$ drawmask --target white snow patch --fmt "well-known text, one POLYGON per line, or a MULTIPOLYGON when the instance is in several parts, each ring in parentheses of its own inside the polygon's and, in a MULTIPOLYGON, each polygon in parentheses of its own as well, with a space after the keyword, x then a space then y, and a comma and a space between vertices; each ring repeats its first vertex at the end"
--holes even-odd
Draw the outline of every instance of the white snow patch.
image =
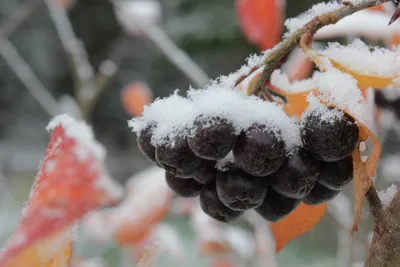
POLYGON ((291 93, 295 93, 308 91, 314 89, 316 89, 315 79, 316 75, 320 72, 314 72, 314 74, 312 78, 290 82, 287 74, 282 72, 279 68, 272 73, 271 78, 271 84, 286 92, 291 93))
POLYGON ((398 189, 397 185, 393 184, 385 190, 380 191, 379 190, 378 195, 381 200, 383 206, 386 207, 391 203, 395 196, 398 191, 398 189))
POLYGON ((295 119, 288 116, 278 104, 266 102, 259 98, 254 96, 246 96, 241 92, 226 88, 217 87, 199 90, 192 89, 188 91, 188 98, 183 98, 176 93, 166 99, 157 100, 151 105, 145 108, 142 117, 133 119, 128 123, 135 133, 139 133, 150 124, 154 123, 155 127, 153 131, 152 144, 156 146, 162 145, 168 143, 172 145, 175 138, 189 135, 193 127, 195 118, 200 115, 204 115, 210 118, 217 117, 224 119, 232 123, 235 128, 237 134, 248 128, 255 123, 264 125, 274 132, 279 133, 285 142, 286 150, 290 152, 301 143, 300 140, 299 129, 295 119))
POLYGON ((326 72, 319 74, 316 80, 316 85, 319 90, 321 99, 328 104, 333 105, 342 110, 346 110, 359 121, 365 124, 367 124, 369 120, 368 111, 368 106, 357 85, 357 80, 349 75, 334 69, 333 69, 326 72))
POLYGON ((61 125, 63 127, 66 136, 73 139, 77 141, 76 151, 76 155, 79 159, 83 160, 87 160, 91 156, 95 156, 99 161, 104 161, 106 154, 105 148, 101 144, 96 141, 91 127, 83 121, 78 121, 66 114, 62 114, 57 116, 52 119, 46 127, 46 130, 50 132, 54 130, 57 126, 61 125))
POLYGON ((307 100, 309 104, 306 109, 303 113, 302 115, 302 119, 303 119, 307 118, 311 113, 312 115, 320 117, 320 122, 327 122, 332 124, 343 117, 344 113, 342 110, 336 109, 330 109, 326 106, 321 103, 318 98, 313 95, 307 95, 307 100))
POLYGON ((366 75, 385 77, 392 77, 399 74, 400 63, 398 55, 400 48, 395 51, 392 51, 385 48, 374 46, 370 46, 366 44, 359 39, 355 39, 352 44, 342 45, 338 43, 329 43, 327 49, 319 53, 320 54, 334 60, 340 64, 358 73, 366 75))

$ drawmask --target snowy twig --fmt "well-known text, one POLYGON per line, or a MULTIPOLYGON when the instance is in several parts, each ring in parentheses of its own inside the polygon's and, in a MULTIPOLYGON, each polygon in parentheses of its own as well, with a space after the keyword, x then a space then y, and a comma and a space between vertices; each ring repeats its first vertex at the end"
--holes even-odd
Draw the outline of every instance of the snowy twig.
POLYGON ((316 31, 324 26, 331 24, 334 24, 341 19, 358 11, 383 3, 390 1, 391 0, 375 0, 355 1, 353 0, 354 3, 349 3, 352 1, 343 1, 343 3, 347 2, 348 4, 333 11, 316 17, 308 23, 278 44, 266 58, 264 62, 265 67, 260 78, 256 84, 253 91, 254 94, 258 94, 263 90, 265 83, 269 80, 272 73, 280 65, 291 50, 297 46, 302 36, 307 33, 312 36, 316 31))
POLYGON ((43 108, 50 116, 54 116, 58 114, 59 109, 58 107, 58 103, 41 82, 30 67, 19 54, 18 52, 11 42, 2 36, 0 32, 0 53, 9 67, 16 75, 24 85, 29 92, 43 108))
POLYGON ((76 80, 76 98, 83 114, 83 118, 87 120, 90 114, 89 111, 93 101, 97 98, 98 90, 96 90, 95 76, 93 68, 88 59, 88 56, 81 41, 76 37, 69 19, 65 10, 54 1, 52 0, 45 0, 50 14, 65 51, 68 55, 69 60, 74 72, 76 80))
POLYGON ((195 63, 183 50, 179 48, 161 28, 156 25, 151 25, 142 28, 142 29, 146 35, 164 54, 175 66, 179 69, 198 87, 202 88, 206 86, 210 80, 206 73, 202 69, 202 68, 195 63))
POLYGON ((4 24, 0 26, 0 31, 3 35, 4 37, 8 37, 14 33, 26 20, 30 18, 33 13, 40 7, 43 2, 43 0, 29 0, 21 7, 14 13, 11 16, 4 24))

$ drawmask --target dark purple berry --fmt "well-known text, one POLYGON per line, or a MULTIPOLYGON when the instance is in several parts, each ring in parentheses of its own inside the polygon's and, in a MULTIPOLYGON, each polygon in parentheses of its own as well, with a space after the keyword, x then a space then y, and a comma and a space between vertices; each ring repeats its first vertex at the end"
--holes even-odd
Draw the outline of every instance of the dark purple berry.
POLYGON ((301 203, 301 199, 294 199, 285 197, 270 188, 268 189, 266 197, 262 203, 259 207, 255 208, 255 211, 261 216, 268 221, 275 222, 281 220, 289 214, 301 203))
POLYGON ((215 183, 216 177, 218 171, 216 167, 215 168, 216 162, 217 161, 213 161, 205 160, 203 165, 204 167, 202 171, 194 177, 195 180, 201 184, 208 184, 215 183))
POLYGON ((215 185, 209 185, 203 187, 200 193, 200 205, 203 211, 212 218, 219 221, 224 222, 230 222, 235 220, 239 218, 243 213, 243 211, 236 211, 229 208, 222 203, 217 194, 215 185))
POLYGON ((317 205, 328 201, 332 199, 339 194, 340 190, 333 190, 328 188, 317 182, 314 187, 311 191, 303 200, 303 202, 309 205, 317 205))
POLYGON ((165 175, 168 186, 178 195, 182 197, 195 197, 199 195, 200 194, 201 186, 198 182, 193 179, 184 179, 176 177, 172 174, 167 171, 166 171, 165 175))
POLYGON ((359 129, 352 117, 345 113, 341 114, 334 114, 333 112, 338 113, 338 111, 332 108, 331 108, 326 111, 322 111, 322 109, 317 109, 313 111, 304 118, 304 125, 301 132, 304 145, 312 156, 319 160, 329 162, 334 162, 350 156, 355 149, 359 139, 359 129), (333 113, 330 116, 329 112, 333 113))
POLYGON ((196 155, 204 159, 213 160, 219 160, 225 157, 230 151, 234 143, 236 137, 235 132, 233 125, 226 120, 217 117, 209 118, 201 116, 196 119, 195 124, 194 131, 195 131, 194 135, 187 138, 189 146, 196 155))
POLYGON ((223 172, 218 172, 217 176, 216 185, 218 196, 222 203, 233 210, 246 210, 254 208, 260 205, 264 199, 268 188, 265 177, 255 177, 245 172, 232 164, 227 168, 229 169, 223 172))
POLYGON ((179 137, 174 140, 174 143, 161 145, 156 148, 156 159, 162 167, 171 173, 175 176, 183 178, 190 178, 194 177, 204 169, 203 164, 204 164, 202 159, 193 154, 187 143, 186 138, 179 137))
POLYGON ((235 163, 243 170, 248 173, 255 176, 266 176, 274 172, 280 168, 283 162, 285 153, 284 143, 280 136, 265 126, 257 124, 255 124, 246 131, 243 131, 238 137, 233 148, 233 154, 235 159, 235 163))
POLYGON ((286 158, 281 168, 276 172, 272 174, 269 178, 273 189, 284 196, 291 198, 301 199, 307 195, 312 189, 321 170, 321 163, 309 155, 308 155, 304 149, 300 149, 290 156, 286 158))
POLYGON ((336 162, 328 163, 322 163, 322 169, 320 174, 317 179, 318 182, 324 186, 333 190, 338 190, 342 187, 347 184, 352 180, 353 176, 353 161, 352 156, 346 158, 336 162))
POLYGON ((138 146, 140 150, 146 157, 147 158, 154 163, 158 164, 156 160, 155 153, 155 147, 151 144, 152 132, 154 128, 154 124, 151 124, 141 131, 138 135, 137 140, 138 146))

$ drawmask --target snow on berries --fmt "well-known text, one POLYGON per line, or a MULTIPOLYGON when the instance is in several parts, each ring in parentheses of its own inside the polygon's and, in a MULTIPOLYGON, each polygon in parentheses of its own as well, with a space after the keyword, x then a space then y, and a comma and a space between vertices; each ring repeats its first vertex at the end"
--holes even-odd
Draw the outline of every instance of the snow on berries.
MULTIPOLYGON (((309 106, 301 118, 290 117, 283 110, 281 105, 253 96, 248 96, 233 88, 227 77, 219 82, 200 90, 190 89, 185 98, 176 91, 167 98, 159 99, 145 108, 142 116, 130 120, 129 125, 137 135, 138 146, 147 158, 165 170, 165 179, 170 188, 178 195, 184 197, 199 197, 201 207, 206 214, 219 221, 230 222, 239 218, 244 211, 253 209, 267 221, 278 221, 292 212, 302 201, 311 206, 328 201, 337 195, 343 186, 351 181, 353 169, 351 155, 358 142, 358 127, 354 119, 338 108, 325 106, 314 94, 308 97, 309 106)), ((340 105, 340 95, 324 90, 324 84, 332 77, 319 73, 305 84, 312 85, 321 84, 322 92, 319 96, 325 103, 340 105)))

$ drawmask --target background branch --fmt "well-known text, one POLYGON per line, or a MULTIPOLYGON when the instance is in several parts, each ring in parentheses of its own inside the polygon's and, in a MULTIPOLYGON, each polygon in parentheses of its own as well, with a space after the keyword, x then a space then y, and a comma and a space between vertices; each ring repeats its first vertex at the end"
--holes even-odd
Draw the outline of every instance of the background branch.
POLYGON ((29 0, 16 11, 11 16, 5 23, 1 25, 0 30, 4 37, 8 37, 12 35, 22 24, 32 16, 39 7, 43 4, 43 0, 29 0))
POLYGON ((29 92, 34 98, 50 116, 54 116, 59 113, 58 102, 49 92, 30 67, 20 55, 16 49, 11 42, 2 36, 0 31, 0 54, 4 59, 9 68, 13 71, 29 92))

